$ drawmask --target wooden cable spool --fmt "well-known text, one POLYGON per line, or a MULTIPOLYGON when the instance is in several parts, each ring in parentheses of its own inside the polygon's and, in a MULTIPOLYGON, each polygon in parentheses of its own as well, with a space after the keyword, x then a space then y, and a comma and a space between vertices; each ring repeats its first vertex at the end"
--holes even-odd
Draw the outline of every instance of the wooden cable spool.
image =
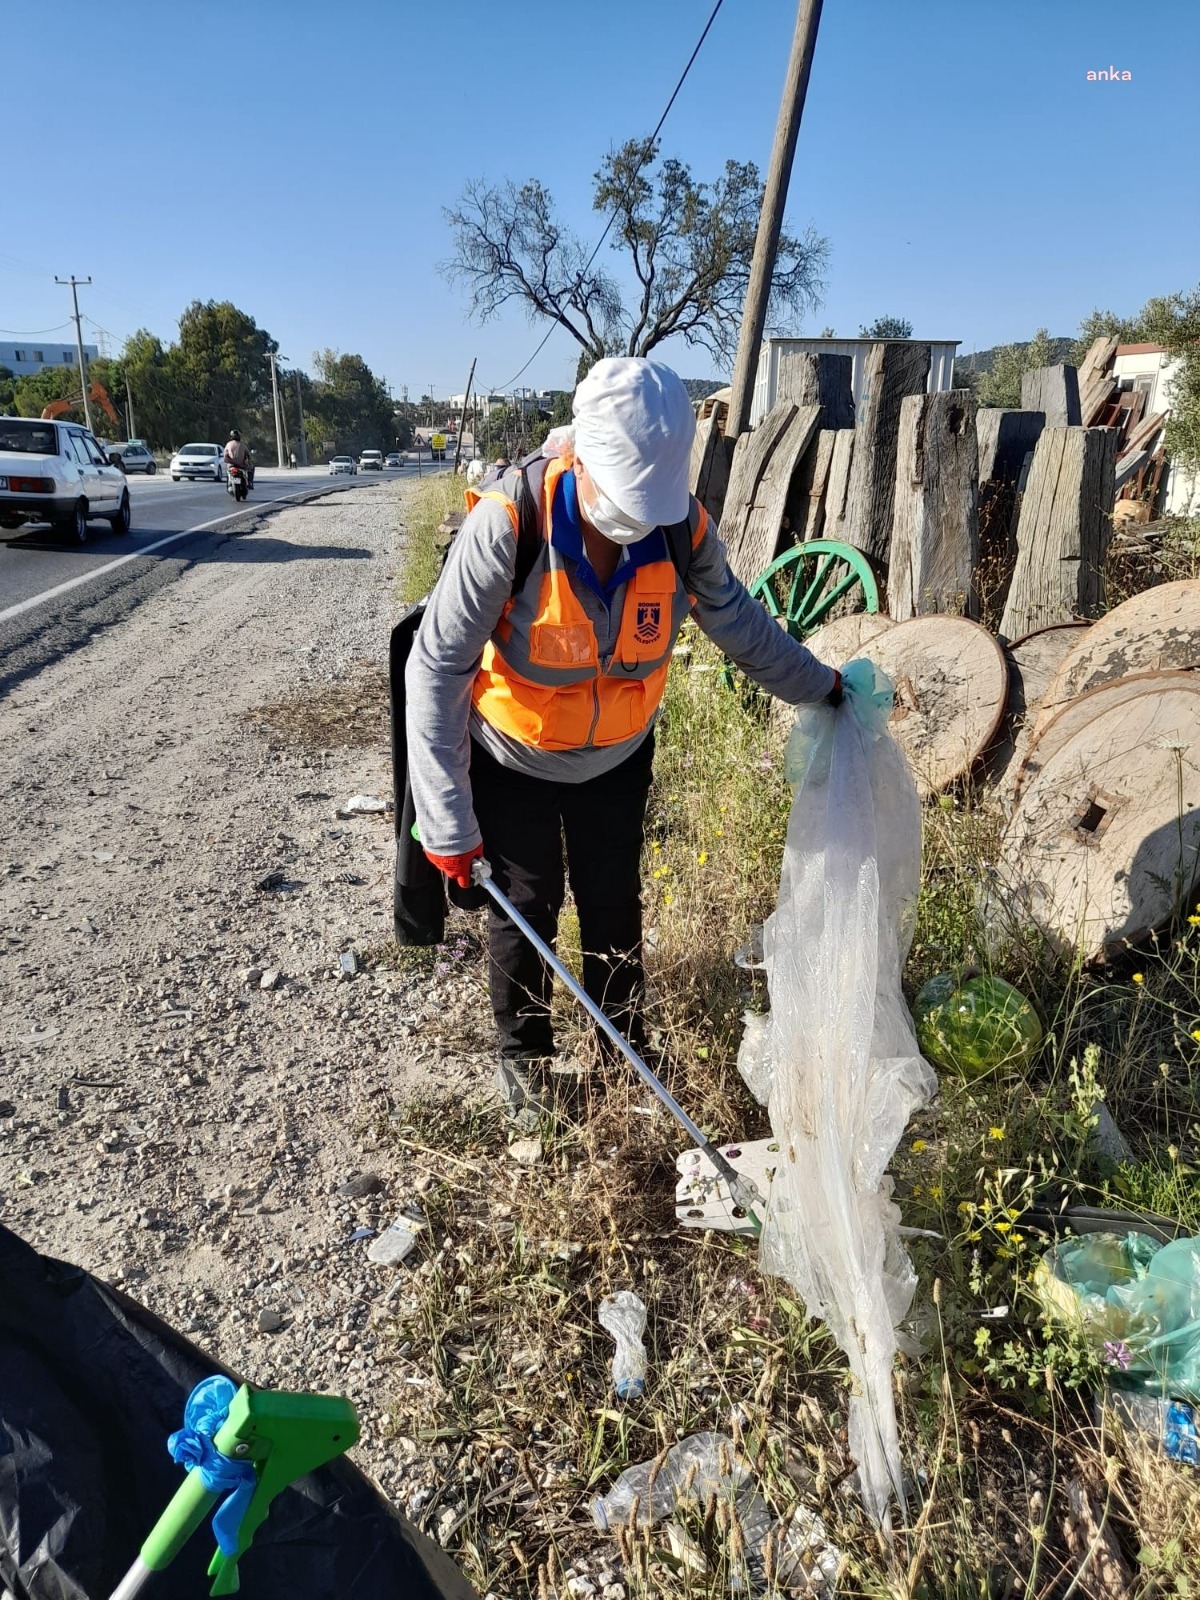
POLYGON ((986 629, 966 619, 948 615, 930 615, 907 620, 876 636, 870 643, 870 655, 896 686, 896 702, 889 728, 907 755, 920 795, 927 798, 969 772, 984 751, 993 743, 1005 710, 1009 670, 999 643, 986 629))
POLYGON ((803 639, 804 644, 823 664, 839 669, 849 661, 869 651, 870 642, 896 626, 892 619, 880 613, 856 612, 838 617, 824 624, 803 639))
POLYGON ((1061 951, 1074 951, 1092 962, 1126 943, 1137 943, 1187 905, 1195 886, 1200 845, 1200 694, 1193 679, 1172 675, 1169 683, 1156 682, 1099 714, 1086 716, 1023 784, 1021 800, 1003 836, 1000 855, 1001 876, 1029 914, 1061 951))
POLYGON ((1065 656, 1078 641, 1081 631, 1090 625, 1084 622, 1068 622, 1033 631, 1004 647, 1010 676, 1001 735, 986 755, 987 777, 1007 792, 1011 787, 1033 737, 1034 721, 1045 690, 1065 656))

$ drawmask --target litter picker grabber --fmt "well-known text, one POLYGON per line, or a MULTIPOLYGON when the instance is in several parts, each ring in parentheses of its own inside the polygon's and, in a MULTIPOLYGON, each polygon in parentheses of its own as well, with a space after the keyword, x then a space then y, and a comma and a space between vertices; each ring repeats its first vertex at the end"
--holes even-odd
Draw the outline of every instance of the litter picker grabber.
POLYGON ((211 1509, 217 1507, 212 1523, 219 1545, 208 1568, 214 1596, 233 1594, 239 1589, 238 1563, 268 1513, 272 1500, 297 1479, 335 1459, 359 1440, 359 1424, 353 1403, 343 1397, 235 1388, 231 1380, 216 1376, 194 1388, 185 1408, 185 1428, 170 1437, 171 1455, 190 1470, 142 1546, 138 1557, 110 1600, 129 1600, 172 1562, 211 1509))
POLYGON ((720 1150, 709 1140, 629 1042, 494 882, 489 864, 484 860, 476 860, 472 867, 472 880, 484 890, 504 914, 529 940, 550 968, 630 1064, 724 1180, 755 1235, 761 1234, 763 1197, 756 1185, 733 1167, 720 1150))

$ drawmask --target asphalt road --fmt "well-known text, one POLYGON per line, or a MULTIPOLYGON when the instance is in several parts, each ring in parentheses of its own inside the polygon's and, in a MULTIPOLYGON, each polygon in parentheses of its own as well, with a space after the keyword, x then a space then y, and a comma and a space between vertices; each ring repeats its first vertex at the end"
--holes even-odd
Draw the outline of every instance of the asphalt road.
POLYGON ((136 605, 195 561, 212 556, 226 538, 259 532, 275 507, 336 492, 374 493, 385 482, 418 475, 415 465, 380 474, 331 477, 326 468, 257 470, 253 495, 236 510, 223 484, 173 482, 168 474, 129 477, 133 527, 127 536, 114 535, 105 522, 91 523, 87 545, 80 545, 46 528, 25 528, 0 538, 0 696, 37 671, 48 661, 81 644, 100 628, 115 625, 136 605))

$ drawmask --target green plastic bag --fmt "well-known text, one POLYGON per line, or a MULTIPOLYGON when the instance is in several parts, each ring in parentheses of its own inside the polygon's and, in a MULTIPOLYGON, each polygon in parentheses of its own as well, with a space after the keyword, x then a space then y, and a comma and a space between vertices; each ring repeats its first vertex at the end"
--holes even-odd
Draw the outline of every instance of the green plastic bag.
POLYGON ((1034 1286, 1047 1316, 1080 1329, 1112 1371, 1112 1382, 1119 1387, 1144 1389, 1196 1402, 1200 1400, 1200 1238, 1182 1238, 1163 1245, 1143 1234, 1098 1233, 1060 1241, 1045 1254, 1034 1273, 1034 1286))

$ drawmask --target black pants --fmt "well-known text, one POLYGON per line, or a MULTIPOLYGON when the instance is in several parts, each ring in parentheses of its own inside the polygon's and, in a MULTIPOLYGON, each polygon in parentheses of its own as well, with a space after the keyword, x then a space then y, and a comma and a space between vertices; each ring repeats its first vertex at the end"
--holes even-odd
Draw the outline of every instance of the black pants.
MULTIPOLYGON (((608 773, 575 785, 538 779, 505 768, 473 740, 470 771, 474 808, 495 882, 542 937, 553 946, 565 890, 564 865, 578 912, 585 989, 639 1049, 645 1045, 640 1008, 643 986, 640 864, 646 803, 651 779, 654 743, 652 733, 631 756, 608 773)), ((491 903, 489 907, 490 988, 502 1056, 535 1059, 554 1053, 549 1004, 553 975, 522 933, 491 903)))

